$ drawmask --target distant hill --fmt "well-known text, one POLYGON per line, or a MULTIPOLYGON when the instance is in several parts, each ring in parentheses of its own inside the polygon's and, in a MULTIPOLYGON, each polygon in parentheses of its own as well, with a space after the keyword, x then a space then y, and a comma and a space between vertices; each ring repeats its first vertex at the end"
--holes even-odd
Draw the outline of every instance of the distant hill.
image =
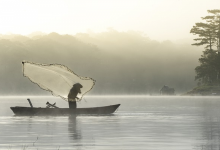
POLYGON ((1 63, 0 72, 0 95, 35 94, 49 94, 42 90, 36 85, 32 84, 27 78, 23 77, 21 64, 22 60, 26 60, 41 63, 51 64, 54 63, 66 65, 78 75, 91 77, 97 81, 95 87, 89 94, 158 94, 160 89, 164 85, 168 85, 175 88, 175 93, 182 93, 190 90, 195 86, 194 77, 195 76, 194 69, 198 64, 197 60, 201 54, 201 50, 188 44, 176 44, 169 41, 161 42, 153 41, 137 32, 120 32, 114 30, 96 34, 89 34, 83 33, 75 35, 61 35, 56 33, 44 34, 41 35, 36 38, 35 36, 29 37, 18 35, 14 35, 9 37, 4 35, 0 36, 0 65, 1 63))

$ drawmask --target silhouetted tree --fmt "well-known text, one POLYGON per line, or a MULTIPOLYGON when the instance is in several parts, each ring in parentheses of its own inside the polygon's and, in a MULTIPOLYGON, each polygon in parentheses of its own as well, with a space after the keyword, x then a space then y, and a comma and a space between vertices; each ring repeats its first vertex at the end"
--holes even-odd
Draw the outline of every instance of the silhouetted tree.
POLYGON ((199 59, 200 65, 195 68, 196 74, 195 80, 197 80, 206 85, 209 84, 214 85, 219 84, 220 63, 220 10, 214 9, 216 10, 208 10, 208 11, 211 15, 203 17, 202 18, 205 22, 196 23, 196 24, 190 31, 190 33, 194 34, 199 36, 199 38, 193 39, 197 42, 192 44, 198 46, 205 45, 205 50, 199 59))
POLYGON ((214 44, 216 39, 215 40, 214 30, 214 26, 212 24, 202 23, 196 23, 196 26, 193 26, 193 27, 190 32, 191 33, 199 35, 199 38, 194 39, 194 40, 199 42, 191 44, 194 45, 199 46, 202 45, 206 45, 205 49, 206 48, 210 48, 208 49, 211 50, 214 44))

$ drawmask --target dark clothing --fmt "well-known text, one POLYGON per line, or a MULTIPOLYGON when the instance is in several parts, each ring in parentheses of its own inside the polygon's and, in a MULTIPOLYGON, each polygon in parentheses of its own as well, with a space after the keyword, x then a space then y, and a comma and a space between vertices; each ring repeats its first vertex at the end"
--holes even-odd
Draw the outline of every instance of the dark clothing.
POLYGON ((82 93, 81 92, 80 88, 84 87, 79 83, 75 83, 77 84, 74 84, 72 88, 70 90, 69 94, 68 94, 69 108, 73 110, 76 111, 73 109, 76 109, 77 108, 76 99, 78 99, 77 96, 78 93, 82 93))
POLYGON ((72 87, 68 95, 69 104, 69 108, 72 109, 76 109, 77 105, 76 103, 76 99, 77 95, 79 92, 78 93, 79 90, 74 87, 72 87))
POLYGON ((78 93, 79 93, 78 90, 79 89, 77 89, 73 87, 72 87, 68 95, 68 99, 76 100, 74 99, 76 98, 78 93))
POLYGON ((72 109, 76 109, 77 107, 76 101, 69 101, 69 108, 72 109))

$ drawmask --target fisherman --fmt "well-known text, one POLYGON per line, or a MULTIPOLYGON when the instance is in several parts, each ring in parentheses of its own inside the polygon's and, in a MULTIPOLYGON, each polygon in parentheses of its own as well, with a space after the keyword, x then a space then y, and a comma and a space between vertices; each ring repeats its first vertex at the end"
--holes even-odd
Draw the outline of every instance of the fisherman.
POLYGON ((84 87, 79 83, 75 83, 77 84, 74 84, 70 91, 68 95, 69 108, 72 109, 76 109, 77 107, 76 100, 80 98, 77 97, 78 93, 82 93, 81 92, 80 88, 84 87))

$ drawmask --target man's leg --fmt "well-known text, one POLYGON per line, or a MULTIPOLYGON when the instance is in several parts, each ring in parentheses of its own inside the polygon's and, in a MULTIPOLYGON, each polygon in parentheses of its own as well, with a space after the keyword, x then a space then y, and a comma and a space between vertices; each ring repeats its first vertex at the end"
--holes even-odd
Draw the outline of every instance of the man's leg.
POLYGON ((69 101, 69 108, 72 109, 76 109, 77 107, 76 101, 69 101))

